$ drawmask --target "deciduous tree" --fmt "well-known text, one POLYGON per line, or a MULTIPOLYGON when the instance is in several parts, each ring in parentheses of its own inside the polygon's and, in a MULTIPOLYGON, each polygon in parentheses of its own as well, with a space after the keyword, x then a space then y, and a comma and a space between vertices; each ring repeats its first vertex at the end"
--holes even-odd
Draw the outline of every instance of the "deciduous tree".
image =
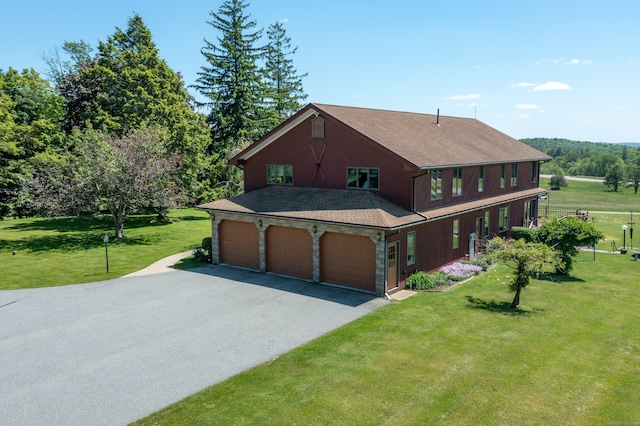
POLYGON ((66 156, 66 162, 59 166, 49 168, 30 182, 30 186, 35 195, 36 205, 41 211, 53 215, 77 214, 83 211, 96 211, 104 206, 113 217, 116 238, 124 238, 124 219, 130 213, 139 209, 152 207, 161 211, 167 208, 178 206, 184 199, 180 184, 176 178, 180 160, 178 156, 166 154, 165 133, 151 128, 145 128, 119 136, 87 129, 76 135, 80 138, 73 154, 66 156))
POLYGON ((625 166, 624 162, 620 159, 615 163, 611 166, 610 166, 605 175, 603 183, 608 187, 614 192, 617 192, 619 186, 622 182, 624 177, 625 170, 625 166))
POLYGON ((538 230, 536 235, 540 242, 548 245, 556 250, 560 253, 560 262, 557 266, 557 273, 567 274, 572 270, 573 258, 579 253, 579 247, 586 246, 592 246, 605 237, 602 231, 598 230, 592 222, 584 221, 578 218, 572 216, 561 219, 555 218, 552 220, 544 223, 538 230))
POLYGON ((553 270, 557 257, 555 251, 545 244, 537 243, 528 243, 523 240, 517 240, 503 241, 500 237, 496 237, 489 243, 490 256, 503 262, 514 271, 514 276, 509 286, 510 290, 515 292, 515 296, 510 306, 515 309, 520 305, 520 297, 522 289, 528 285, 532 276, 537 276, 546 271, 553 270))

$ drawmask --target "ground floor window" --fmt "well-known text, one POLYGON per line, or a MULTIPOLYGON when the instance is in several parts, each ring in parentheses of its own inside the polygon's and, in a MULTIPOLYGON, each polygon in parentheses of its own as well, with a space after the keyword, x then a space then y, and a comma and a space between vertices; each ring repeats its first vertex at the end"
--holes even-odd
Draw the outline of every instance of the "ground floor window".
POLYGON ((453 249, 455 249, 459 248, 459 219, 454 219, 453 222, 453 249))
POLYGON ((509 210, 510 210, 509 206, 507 206, 499 209, 499 224, 498 228, 499 232, 503 232, 508 230, 510 222, 509 221, 509 210))
POLYGON ((407 265, 413 265, 415 262, 415 240, 416 232, 412 231, 407 234, 407 265))

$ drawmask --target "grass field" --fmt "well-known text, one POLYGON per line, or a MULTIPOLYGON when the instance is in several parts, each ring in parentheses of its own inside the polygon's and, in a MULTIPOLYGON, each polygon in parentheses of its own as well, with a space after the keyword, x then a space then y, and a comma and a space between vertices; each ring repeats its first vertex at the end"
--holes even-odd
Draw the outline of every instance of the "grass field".
POLYGON ((208 213, 191 209, 186 209, 170 213, 170 221, 157 221, 154 215, 136 215, 128 217, 125 222, 125 239, 109 239, 109 276, 106 272, 106 252, 103 237, 106 232, 113 237, 113 223, 110 216, 87 216, 49 219, 35 218, 14 220, 6 219, 0 222, 0 290, 52 286, 97 281, 118 277, 143 268, 166 256, 191 249, 200 244, 203 238, 210 235, 210 222, 208 213))
POLYGON ((445 293, 421 293, 403 301, 393 303, 266 364, 254 368, 207 389, 138 422, 142 425, 214 424, 219 425, 343 425, 347 424, 544 425, 638 424, 640 413, 640 320, 637 303, 640 298, 640 262, 632 262, 627 256, 599 254, 594 261, 588 253, 578 257, 572 277, 563 281, 535 280, 523 291, 521 309, 508 308, 513 295, 506 290, 510 272, 502 265, 445 293))
MULTIPOLYGON (((629 212, 633 210, 640 212, 640 194, 634 194, 633 188, 625 188, 621 187, 618 192, 611 192, 602 182, 584 182, 567 180, 568 186, 558 191, 549 191, 549 208, 574 210, 580 208, 584 210, 601 211, 612 211, 629 212)), ((539 183, 542 188, 549 189, 549 179, 542 178, 539 183)), ((543 202, 540 206, 541 210, 545 206, 543 202)))

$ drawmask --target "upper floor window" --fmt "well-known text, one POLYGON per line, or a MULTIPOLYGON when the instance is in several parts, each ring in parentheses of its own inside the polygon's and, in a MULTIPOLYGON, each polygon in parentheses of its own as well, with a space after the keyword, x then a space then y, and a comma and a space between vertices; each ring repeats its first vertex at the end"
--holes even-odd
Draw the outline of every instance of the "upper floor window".
POLYGON ((453 222, 453 238, 452 243, 453 249, 455 249, 459 248, 459 219, 454 219, 453 222))
POLYGON ((325 137, 325 120, 323 117, 317 116, 312 119, 312 132, 311 137, 314 138, 321 138, 321 139, 325 137))
POLYGON ((538 173, 538 163, 534 161, 531 163, 532 167, 531 182, 535 182, 537 181, 538 173))
POLYGON ((507 206, 499 209, 499 224, 498 228, 499 232, 503 232, 508 230, 510 225, 509 218, 509 210, 510 210, 509 206, 507 206))
POLYGON ((462 195, 462 168, 454 168, 453 170, 452 189, 452 196, 458 196, 462 195))
POLYGON ((415 262, 415 240, 416 234, 415 230, 407 233, 407 265, 413 265, 415 262))
POLYGON ((505 186, 505 164, 501 164, 501 168, 500 183, 500 188, 504 188, 505 186))
POLYGON ((483 192, 483 184, 484 172, 484 168, 483 166, 479 166, 478 175, 478 192, 483 192))
POLYGON ((518 164, 514 163, 512 164, 511 165, 511 175, 510 184, 511 186, 515 186, 517 185, 518 169, 518 164))
POLYGON ((347 169, 347 188, 366 189, 379 189, 379 168, 361 168, 351 167, 347 169))
POLYGON ((267 165, 267 184, 289 185, 293 185, 293 166, 289 165, 267 165))
POLYGON ((431 201, 442 199, 442 170, 431 170, 431 201))

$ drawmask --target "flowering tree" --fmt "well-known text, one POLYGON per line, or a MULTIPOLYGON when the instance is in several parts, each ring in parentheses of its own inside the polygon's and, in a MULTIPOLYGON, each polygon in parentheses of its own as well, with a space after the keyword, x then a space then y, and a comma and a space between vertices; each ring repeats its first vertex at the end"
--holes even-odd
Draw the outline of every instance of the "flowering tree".
POLYGON ((143 129, 120 137, 90 130, 83 132, 73 155, 67 157, 68 161, 46 170, 30 182, 38 209, 51 215, 74 214, 84 211, 95 211, 104 207, 113 215, 116 238, 123 238, 124 220, 129 213, 144 208, 154 208, 161 213, 167 209, 178 205, 183 200, 182 192, 177 175, 179 169, 180 157, 165 154, 162 132, 151 129, 143 129))
POLYGON ((490 241, 489 248, 490 256, 505 263, 509 267, 514 270, 515 275, 509 287, 510 291, 515 291, 515 295, 511 305, 512 308, 517 308, 520 303, 520 298, 521 290, 529 284, 531 276, 536 276, 550 268, 555 268, 559 257, 557 253, 547 245, 540 243, 529 243, 522 240, 517 240, 503 241, 499 236, 490 241))

